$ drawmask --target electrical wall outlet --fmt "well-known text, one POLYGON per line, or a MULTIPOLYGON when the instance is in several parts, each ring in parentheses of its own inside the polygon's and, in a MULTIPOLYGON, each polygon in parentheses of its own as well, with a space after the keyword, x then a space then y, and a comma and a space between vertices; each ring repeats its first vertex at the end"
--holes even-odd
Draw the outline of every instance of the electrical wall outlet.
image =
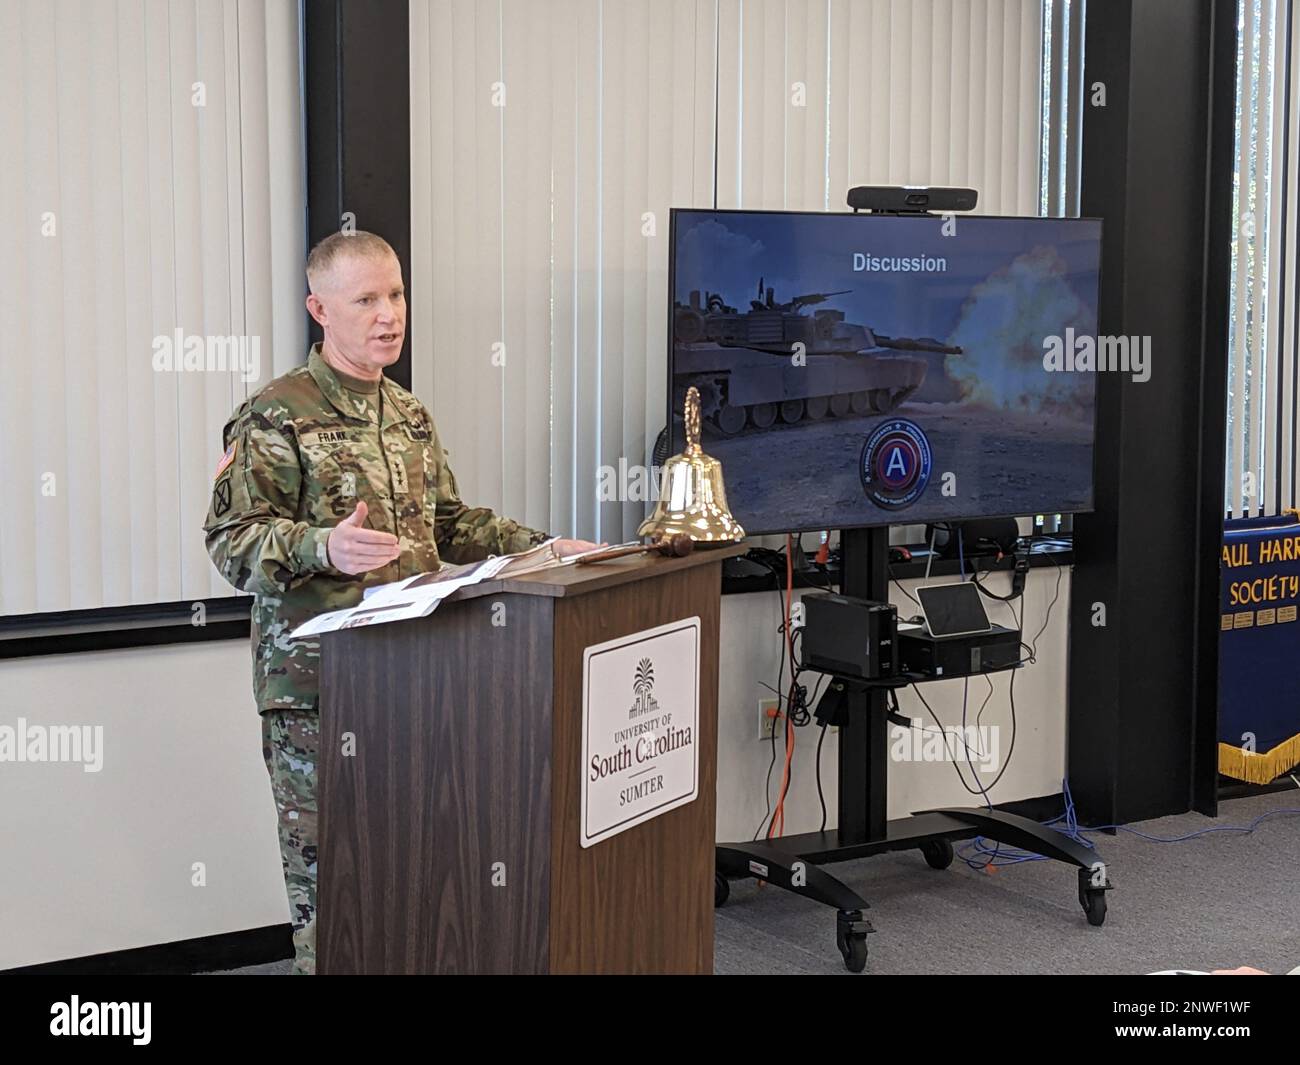
POLYGON ((780 700, 776 698, 759 699, 759 710, 760 716, 759 737, 760 741, 771 741, 777 721, 783 721, 783 716, 780 711, 780 700))

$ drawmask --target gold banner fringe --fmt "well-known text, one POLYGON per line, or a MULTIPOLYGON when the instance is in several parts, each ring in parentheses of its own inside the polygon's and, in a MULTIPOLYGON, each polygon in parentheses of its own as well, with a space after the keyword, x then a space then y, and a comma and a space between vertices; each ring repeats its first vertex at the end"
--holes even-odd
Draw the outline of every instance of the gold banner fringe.
POLYGON ((1218 763, 1220 773, 1231 778, 1254 784, 1266 784, 1300 764, 1300 733, 1263 754, 1248 751, 1220 742, 1218 763))

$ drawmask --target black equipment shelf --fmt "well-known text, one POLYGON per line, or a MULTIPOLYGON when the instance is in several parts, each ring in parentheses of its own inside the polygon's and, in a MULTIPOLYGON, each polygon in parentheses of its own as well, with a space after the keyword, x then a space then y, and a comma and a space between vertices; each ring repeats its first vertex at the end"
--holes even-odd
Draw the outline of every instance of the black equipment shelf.
MULTIPOLYGON (((937 556, 928 560, 925 544, 906 545, 913 558, 888 563, 888 576, 895 580, 919 579, 925 576, 928 568, 930 578, 955 577, 965 572, 979 574, 1013 570, 1015 563, 1015 555, 996 556, 985 554, 972 554, 962 560, 937 556)), ((784 562, 780 562, 777 570, 740 577, 730 575, 724 564, 722 595, 769 591, 786 588, 784 562)), ((1073 543, 1064 539, 1039 539, 1029 540, 1029 564, 1031 569, 1070 566, 1073 561, 1073 543)), ((833 556, 827 564, 813 563, 806 569, 794 568, 793 584, 796 589, 810 588, 826 590, 840 585, 842 578, 840 561, 833 556)), ((843 534, 842 547, 849 535, 847 531, 843 534)))
MULTIPOLYGON (((851 689, 859 688, 864 689, 899 690, 917 684, 935 681, 975 678, 1021 668, 1027 663, 1022 660, 1010 664, 990 669, 964 673, 945 674, 940 676, 924 674, 902 674, 885 678, 861 678, 836 675, 836 680, 842 682, 851 689)), ((815 667, 800 667, 812 672, 826 672, 815 667)))
MULTIPOLYGON (((836 942, 848 970, 861 973, 867 962, 866 936, 875 930, 863 913, 870 907, 864 898, 820 867, 830 864, 902 849, 919 849, 932 869, 946 869, 955 858, 952 843, 978 835, 1077 867, 1077 897, 1090 925, 1101 926, 1106 914, 1106 893, 1112 888, 1107 869, 1097 852, 1028 818, 990 809, 950 808, 922 811, 894 821, 887 820, 887 781, 889 758, 887 689, 908 686, 913 680, 900 677, 877 681, 856 681, 849 685, 847 713, 839 727, 838 777, 839 825, 836 829, 761 840, 716 845, 715 906, 723 906, 729 894, 729 879, 752 877, 837 909, 836 942)), ((878 601, 888 601, 888 529, 846 530, 842 535, 842 594, 878 601)))

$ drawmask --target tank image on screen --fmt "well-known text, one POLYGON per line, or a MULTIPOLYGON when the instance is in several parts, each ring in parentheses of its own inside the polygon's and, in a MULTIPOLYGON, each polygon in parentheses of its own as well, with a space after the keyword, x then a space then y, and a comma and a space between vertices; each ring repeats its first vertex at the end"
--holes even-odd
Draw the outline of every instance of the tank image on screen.
POLYGON ((847 321, 844 310, 818 306, 849 292, 804 293, 782 303, 760 277, 756 296, 743 311, 727 304, 720 293, 691 291, 688 304, 674 304, 674 409, 679 408, 689 386, 699 388, 705 425, 720 435, 731 436, 749 429, 770 429, 778 420, 784 424, 893 411, 923 385, 929 363, 903 353, 920 352, 959 355, 962 349, 928 338, 890 337, 876 332, 867 325, 847 321), (801 353, 805 363, 791 363, 792 353, 801 353))
POLYGON ((752 533, 1089 510, 1092 505, 1095 374, 1048 371, 1043 356, 1052 339, 1095 335, 1101 223, 1080 219, 963 217, 945 233, 944 219, 808 213, 685 210, 672 212, 670 359, 673 451, 682 444, 681 406, 688 387, 699 388, 706 450, 722 463, 732 513, 752 533))

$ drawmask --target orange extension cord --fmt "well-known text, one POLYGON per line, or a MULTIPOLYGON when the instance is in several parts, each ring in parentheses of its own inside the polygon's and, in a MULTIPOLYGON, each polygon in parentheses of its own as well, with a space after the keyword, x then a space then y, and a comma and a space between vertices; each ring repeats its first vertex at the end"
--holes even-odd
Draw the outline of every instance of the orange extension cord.
POLYGON ((791 679, 785 703, 786 755, 778 801, 767 834, 768 839, 784 834, 784 802, 788 790, 795 739, 794 727, 791 722, 790 708, 795 690, 795 664, 791 616, 793 583, 792 536, 787 534, 786 554, 787 558, 787 580, 784 627, 791 672, 791 679))

